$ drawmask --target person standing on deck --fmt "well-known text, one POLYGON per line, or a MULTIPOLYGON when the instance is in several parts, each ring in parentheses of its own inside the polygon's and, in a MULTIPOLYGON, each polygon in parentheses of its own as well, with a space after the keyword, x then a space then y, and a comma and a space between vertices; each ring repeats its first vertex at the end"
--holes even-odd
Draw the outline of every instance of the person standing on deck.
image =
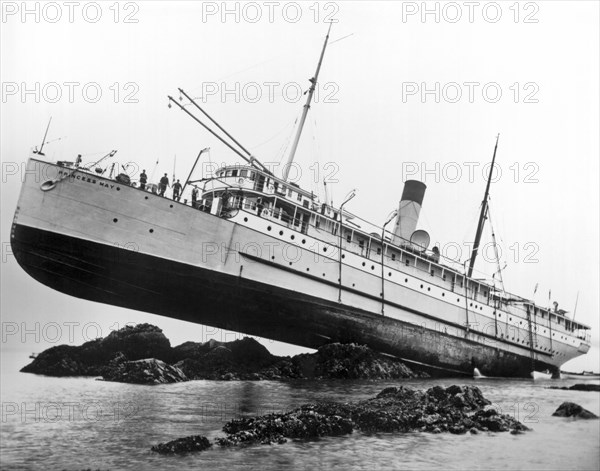
POLYGON ((159 195, 164 197, 165 196, 165 192, 167 188, 169 185, 169 180, 166 173, 165 173, 163 177, 160 179, 159 194, 159 195))
POLYGON ((197 187, 194 186, 192 190, 191 196, 192 200, 192 207, 195 209, 197 209, 197 203, 198 191, 197 187))
POLYGON ((178 179, 173 185, 172 187, 173 191, 173 200, 175 201, 179 201, 181 196, 182 185, 180 184, 180 180, 178 179))
POLYGON ((147 176, 145 172, 145 170, 144 169, 140 175, 139 184, 140 182, 140 188, 141 190, 145 190, 146 185, 147 181, 147 176))

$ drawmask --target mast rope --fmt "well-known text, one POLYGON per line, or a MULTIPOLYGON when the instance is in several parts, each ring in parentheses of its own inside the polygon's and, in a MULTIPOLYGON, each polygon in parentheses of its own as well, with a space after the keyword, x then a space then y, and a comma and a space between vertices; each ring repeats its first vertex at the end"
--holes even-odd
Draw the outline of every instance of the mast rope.
MULTIPOLYGON (((254 146, 250 146, 249 145, 250 149, 255 150, 266 144, 270 142, 280 135, 281 134, 287 129, 288 129, 292 122, 291 120, 286 123, 284 127, 283 127, 268 139, 258 144, 252 145, 254 146)), ((295 121, 294 122, 294 126, 297 121, 297 117, 295 121)), ((288 141, 289 143, 289 139, 288 137, 288 141)))

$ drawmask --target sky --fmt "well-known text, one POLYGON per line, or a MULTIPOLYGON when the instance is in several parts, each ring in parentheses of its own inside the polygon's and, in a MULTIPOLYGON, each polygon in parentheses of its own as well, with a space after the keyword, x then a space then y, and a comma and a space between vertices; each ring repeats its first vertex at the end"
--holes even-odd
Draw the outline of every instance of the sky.
MULTIPOLYGON (((93 163, 114 149, 119 151, 112 160, 135 178, 143 168, 154 182, 164 173, 184 180, 201 148, 210 147, 193 175, 199 178, 221 163, 241 163, 239 158, 176 107, 168 108, 168 94, 178 101, 180 86, 255 156, 280 174, 320 53, 330 20, 334 21, 315 96, 290 175, 299 184, 322 195, 325 179, 328 197, 339 205, 351 188, 359 191, 346 209, 380 225, 397 206, 405 179, 423 180, 427 187, 418 228, 427 230, 443 254, 464 261, 469 257, 496 137, 500 133, 496 168, 491 189, 491 215, 506 289, 547 306, 555 300, 578 321, 592 326, 592 351, 563 367, 572 371, 599 370, 599 85, 599 4, 595 2, 386 2, 149 2, 2 2, 0 75, 2 84, 0 153, 2 168, 0 239, 2 243, 1 286, 2 348, 38 352, 55 344, 78 344, 130 323, 148 322, 160 326, 174 346, 185 341, 232 340, 243 335, 73 298, 47 288, 26 275, 11 256, 9 235, 26 161, 41 144, 48 121, 52 120, 44 148, 47 160, 73 160, 81 153, 84 164, 93 163)), ((477 261, 479 278, 496 271, 488 224, 482 240, 486 251, 477 261)), ((260 338, 274 354, 287 355, 308 350, 260 338)))

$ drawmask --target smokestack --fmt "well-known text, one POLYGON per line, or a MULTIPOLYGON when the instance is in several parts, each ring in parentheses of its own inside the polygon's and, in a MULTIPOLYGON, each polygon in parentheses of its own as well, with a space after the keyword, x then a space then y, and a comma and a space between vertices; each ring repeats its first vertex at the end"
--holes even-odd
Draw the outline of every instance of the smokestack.
POLYGON ((394 241, 397 245, 406 244, 410 241, 412 235, 416 228, 426 188, 425 184, 419 181, 413 180, 408 180, 405 182, 394 230, 394 241))

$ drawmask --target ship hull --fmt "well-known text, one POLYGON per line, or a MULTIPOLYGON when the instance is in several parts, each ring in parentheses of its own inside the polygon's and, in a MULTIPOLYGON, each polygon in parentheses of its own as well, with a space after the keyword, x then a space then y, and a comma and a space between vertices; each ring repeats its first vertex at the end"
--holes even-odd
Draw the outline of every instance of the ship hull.
MULTIPOLYGON (((441 369, 449 374, 471 375, 474 367, 497 376, 527 377, 530 373, 530 359, 477 343, 350 307, 332 303, 300 293, 258 283, 240 276, 233 276, 156 257, 130 250, 101 244, 24 226, 13 226, 13 252, 20 265, 33 278, 54 289, 79 298, 141 311, 313 348, 332 342, 354 342, 368 345, 379 351, 441 369)), ((552 364, 539 364, 554 369, 552 364)))
POLYGON ((538 337, 535 353, 528 346, 522 319, 514 322, 515 337, 509 338, 508 324, 504 328, 494 307, 434 283, 433 274, 420 272, 412 266, 389 272, 384 300, 375 260, 347 252, 341 266, 334 246, 247 212, 223 218, 89 173, 74 171, 31 158, 13 222, 11 241, 14 256, 23 269, 38 281, 54 289, 80 298, 313 348, 332 342, 355 342, 397 357, 429 365, 447 373, 471 375, 476 367, 486 376, 529 377, 532 369, 557 371, 561 364, 585 352, 589 346, 570 338, 571 345, 538 337))

